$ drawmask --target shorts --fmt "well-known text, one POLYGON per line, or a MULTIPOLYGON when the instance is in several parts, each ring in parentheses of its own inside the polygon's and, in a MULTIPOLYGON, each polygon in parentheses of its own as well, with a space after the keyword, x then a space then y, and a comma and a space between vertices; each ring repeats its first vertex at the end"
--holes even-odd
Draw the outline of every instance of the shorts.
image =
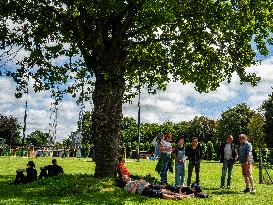
POLYGON ((244 177, 248 177, 252 175, 252 163, 243 163, 245 164, 241 164, 242 170, 242 174, 244 177))

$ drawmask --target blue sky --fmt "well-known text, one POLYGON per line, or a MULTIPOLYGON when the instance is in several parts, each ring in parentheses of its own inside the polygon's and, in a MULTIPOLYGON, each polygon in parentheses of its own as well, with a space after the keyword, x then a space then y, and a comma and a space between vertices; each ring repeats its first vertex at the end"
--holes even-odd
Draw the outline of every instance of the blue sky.
MULTIPOLYGON (((258 56, 262 61, 261 65, 248 67, 249 72, 255 72, 261 77, 261 81, 257 86, 253 87, 248 83, 241 85, 238 76, 234 75, 230 84, 223 82, 217 91, 201 94, 194 90, 194 84, 182 85, 174 82, 170 83, 164 92, 160 91, 155 95, 150 95, 143 89, 141 93, 141 123, 162 123, 167 120, 175 122, 192 120, 195 116, 206 116, 213 119, 219 119, 222 112, 240 103, 245 103, 253 109, 257 109, 273 90, 273 51, 271 48, 270 55, 266 58, 262 58, 258 56)), ((0 77, 0 113, 6 115, 11 115, 18 118, 19 122, 23 124, 24 108, 26 98, 29 105, 27 123, 27 133, 30 133, 38 129, 46 132, 50 129, 49 125, 50 121, 50 111, 52 100, 48 92, 35 93, 31 88, 28 96, 24 96, 20 99, 15 99, 14 94, 16 85, 11 79, 4 77, 0 77)), ((67 97, 59 105, 57 133, 57 140, 61 140, 77 129, 77 124, 79 109, 73 98, 67 97)), ((137 119, 137 102, 138 98, 134 98, 131 104, 125 104, 123 107, 124 116, 131 117, 137 119)), ((92 108, 92 102, 86 102, 86 112, 92 108)))

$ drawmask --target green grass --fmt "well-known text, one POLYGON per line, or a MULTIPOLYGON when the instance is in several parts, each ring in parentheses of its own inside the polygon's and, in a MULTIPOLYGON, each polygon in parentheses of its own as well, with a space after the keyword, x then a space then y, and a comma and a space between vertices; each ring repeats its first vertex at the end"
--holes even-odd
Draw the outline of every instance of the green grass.
MULTIPOLYGON (((27 165, 28 158, 9 157, 0 157, 0 204, 108 204, 127 204, 192 204, 196 205, 205 204, 220 204, 231 205, 238 204, 242 205, 259 204, 265 204, 269 205, 273 204, 273 185, 260 184, 256 183, 257 193, 254 195, 241 193, 241 191, 244 187, 243 177, 241 175, 241 167, 236 163, 233 174, 233 181, 231 189, 227 190, 219 190, 221 170, 221 164, 217 162, 212 162, 204 161, 201 165, 201 183, 204 192, 210 194, 211 197, 206 199, 193 198, 176 201, 150 198, 127 193, 122 189, 115 186, 113 180, 109 179, 93 179, 95 164, 89 159, 71 159, 73 158, 58 159, 59 164, 64 168, 65 175, 59 176, 53 178, 43 179, 33 183, 17 186, 7 184, 15 178, 15 170, 18 168, 23 168, 27 165)), ((132 173, 145 176, 149 173, 159 179, 158 175, 154 170, 156 163, 155 161, 142 160, 141 162, 127 162, 126 165, 132 173)), ((41 165, 50 164, 51 158, 40 158, 38 159, 33 159, 36 165, 37 171, 41 165)), ((254 177, 256 182, 258 182, 258 170, 256 165, 254 168, 254 177)), ((168 174, 169 182, 174 184, 174 174, 168 174)), ((269 170, 272 177, 273 171, 269 170)))

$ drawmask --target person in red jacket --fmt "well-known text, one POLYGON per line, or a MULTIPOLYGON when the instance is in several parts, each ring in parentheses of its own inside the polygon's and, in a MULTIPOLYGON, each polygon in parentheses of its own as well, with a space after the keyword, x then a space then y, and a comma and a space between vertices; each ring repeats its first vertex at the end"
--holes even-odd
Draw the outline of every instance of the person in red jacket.
POLYGON ((129 171, 126 167, 125 165, 125 161, 122 156, 120 156, 118 161, 117 168, 118 174, 119 176, 123 176, 124 175, 129 176, 131 175, 129 171))

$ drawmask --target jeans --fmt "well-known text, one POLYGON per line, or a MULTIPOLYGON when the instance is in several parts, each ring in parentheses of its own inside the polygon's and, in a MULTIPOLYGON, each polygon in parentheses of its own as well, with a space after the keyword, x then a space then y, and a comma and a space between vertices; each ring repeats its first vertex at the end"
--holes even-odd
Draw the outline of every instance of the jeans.
POLYGON ((160 179, 161 183, 163 183, 167 184, 167 174, 169 166, 169 160, 171 160, 171 156, 162 156, 161 154, 161 156, 163 159, 163 164, 162 169, 160 174, 161 180, 160 179))
POLYGON ((196 177, 196 181, 195 181, 198 185, 200 181, 200 161, 194 162, 190 161, 188 167, 188 175, 187 182, 187 186, 191 186, 191 180, 193 169, 194 167, 195 169, 196 177))
POLYGON ((185 179, 185 163, 177 163, 176 161, 175 172, 175 186, 179 186, 184 185, 185 179))
POLYGON ((224 161, 223 164, 222 170, 221 183, 221 187, 224 187, 225 185, 225 181, 226 173, 228 170, 227 186, 230 186, 232 178, 232 173, 234 161, 232 160, 226 160, 228 161, 224 161))

